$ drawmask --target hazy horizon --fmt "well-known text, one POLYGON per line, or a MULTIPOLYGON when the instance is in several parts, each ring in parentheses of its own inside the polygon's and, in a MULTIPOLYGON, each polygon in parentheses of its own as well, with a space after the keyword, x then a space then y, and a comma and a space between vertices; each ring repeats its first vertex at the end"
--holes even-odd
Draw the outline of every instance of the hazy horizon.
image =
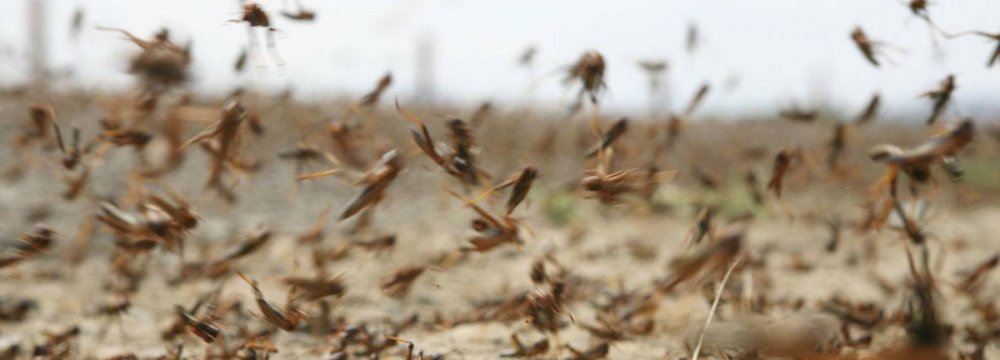
MULTIPOLYGON (((124 72, 127 56, 136 49, 118 34, 96 30, 95 26, 122 27, 144 38, 160 27, 168 27, 177 42, 193 41, 194 56, 192 90, 218 95, 242 85, 267 91, 281 91, 293 84, 297 98, 314 99, 361 94, 371 88, 380 76, 390 70, 395 78, 388 96, 411 97, 416 89, 414 57, 417 41, 426 40, 434 47, 434 90, 439 100, 470 106, 487 99, 500 106, 521 104, 557 107, 568 105, 573 93, 563 87, 561 70, 588 49, 599 50, 607 58, 609 92, 603 100, 607 109, 644 115, 649 107, 646 76, 635 63, 643 58, 668 60, 666 89, 671 96, 659 96, 660 109, 682 106, 701 83, 708 82, 714 86, 703 110, 724 116, 773 111, 796 103, 803 106, 826 105, 848 115, 860 110, 875 91, 883 94, 886 116, 901 116, 929 111, 930 102, 917 96, 934 88, 948 73, 955 73, 958 87, 948 116, 969 116, 991 119, 1000 108, 990 102, 1000 91, 1000 66, 990 70, 984 66, 995 44, 976 37, 932 41, 930 28, 898 1, 816 1, 806 5, 794 0, 680 2, 676 1, 577 2, 477 1, 303 1, 304 6, 317 12, 315 23, 292 22, 278 14, 293 2, 262 1, 277 29, 278 50, 285 62, 284 68, 269 66, 260 72, 251 65, 243 75, 232 72, 233 59, 247 40, 246 25, 227 22, 239 15, 237 1, 200 2, 191 0, 167 2, 114 1, 47 1, 49 65, 55 72, 71 70, 74 83, 86 88, 127 89, 133 78, 124 72), (877 69, 866 62, 847 35, 854 26, 862 26, 871 38, 886 41, 906 51, 887 51, 892 61, 877 69), (69 36, 70 18, 78 6, 85 10, 83 33, 75 40, 69 36), (688 24, 696 24, 703 41, 694 53, 684 51, 688 24), (538 48, 533 70, 517 67, 517 56, 531 44, 538 48)), ((0 53, 10 65, 0 72, 2 86, 25 81, 28 65, 24 16, 26 1, 10 3, 1 26, 0 53)), ((930 15, 946 31, 996 30, 995 18, 1000 18, 1000 3, 978 0, 954 4, 931 4, 930 15)))

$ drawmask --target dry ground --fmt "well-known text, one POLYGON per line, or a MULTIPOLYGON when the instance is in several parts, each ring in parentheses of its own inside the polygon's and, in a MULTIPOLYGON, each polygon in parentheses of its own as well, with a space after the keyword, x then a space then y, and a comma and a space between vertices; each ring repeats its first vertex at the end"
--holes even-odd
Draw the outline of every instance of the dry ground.
MULTIPOLYGON (((898 232, 860 233, 852 229, 863 215, 864 192, 879 169, 862 154, 873 143, 886 142, 912 146, 926 138, 926 128, 881 123, 867 129, 853 129, 846 161, 854 170, 840 180, 831 180, 825 170, 801 164, 791 173, 783 199, 768 198, 768 206, 753 206, 741 182, 744 171, 754 170, 762 180, 769 174, 771 157, 779 148, 800 146, 820 159, 831 123, 801 124, 756 120, 741 123, 705 121, 688 126, 682 143, 662 160, 664 167, 680 170, 678 177, 658 190, 655 210, 637 200, 607 207, 565 189, 580 178, 582 149, 592 143, 583 120, 527 111, 493 114, 477 132, 482 163, 499 179, 530 162, 543 172, 525 211, 515 214, 534 231, 520 249, 512 247, 470 256, 449 269, 432 269, 417 280, 411 293, 400 300, 386 297, 378 282, 401 265, 426 263, 461 244, 474 233, 466 226, 473 214, 440 189, 451 181, 418 154, 405 134, 405 123, 393 113, 383 111, 373 116, 388 145, 406 149, 407 165, 366 235, 397 234, 397 246, 383 255, 355 249, 347 258, 329 263, 329 272, 344 274, 348 294, 334 302, 333 315, 344 316, 349 324, 365 323, 377 330, 416 314, 419 324, 399 334, 420 349, 454 359, 492 359, 512 348, 508 339, 513 332, 529 343, 543 337, 523 320, 443 327, 434 324, 435 313, 447 318, 475 310, 475 303, 536 289, 528 277, 532 262, 549 252, 573 275, 605 288, 566 306, 564 320, 594 325, 593 304, 617 289, 642 290, 669 273, 668 262, 688 252, 684 242, 700 202, 720 208, 719 227, 740 214, 754 214, 743 249, 760 265, 736 272, 715 320, 719 327, 744 316, 737 305, 749 290, 774 300, 805 301, 800 311, 777 309, 764 316, 781 320, 820 312, 821 304, 834 295, 853 301, 873 301, 892 311, 903 306, 903 290, 887 294, 874 279, 879 276, 900 288, 909 278, 904 255, 905 237, 898 232), (704 190, 689 176, 693 163, 717 176, 724 182, 720 190, 704 190), (826 220, 833 215, 845 221, 843 238, 835 253, 824 250, 829 237, 826 220), (555 132, 556 146, 540 152, 540 139, 555 132), (628 244, 641 244, 653 250, 645 256, 629 250, 628 244)), ((0 322, 0 344, 20 343, 26 349, 45 340, 43 333, 79 324, 83 333, 75 342, 81 358, 100 358, 131 352, 143 357, 163 354, 167 346, 158 335, 173 319, 173 305, 186 305, 218 284, 203 279, 170 286, 165 281, 177 273, 178 257, 159 248, 148 265, 150 275, 132 299, 133 307, 117 321, 93 314, 96 307, 115 299, 105 291, 112 234, 100 228, 85 261, 74 268, 64 260, 80 221, 95 213, 97 200, 124 196, 135 155, 125 149, 116 149, 103 161, 87 197, 68 204, 58 196, 63 188, 55 151, 38 151, 25 175, 0 183, 0 232, 6 245, 37 222, 49 223, 59 234, 56 247, 44 256, 0 272, 0 299, 33 298, 38 305, 23 322, 0 322)), ((326 205, 338 210, 356 189, 333 178, 296 185, 293 165, 274 156, 304 136, 326 147, 324 135, 295 130, 339 116, 336 107, 312 104, 300 105, 262 98, 245 101, 262 113, 268 132, 261 139, 247 134, 242 151, 266 162, 261 171, 241 180, 236 190, 240 201, 230 206, 202 188, 207 166, 204 155, 191 155, 179 171, 162 179, 190 199, 204 222, 191 233, 185 256, 190 260, 216 252, 239 235, 260 227, 272 230, 276 236, 265 248, 238 263, 238 268, 260 281, 266 297, 283 304, 286 290, 279 276, 312 273, 311 248, 297 246, 293 237, 310 226, 326 205)), ((967 153, 967 180, 954 184, 941 177, 936 191, 925 191, 933 207, 925 222, 934 271, 940 283, 942 318, 956 328, 980 322, 967 297, 952 287, 961 278, 955 273, 998 252, 1000 224, 998 145, 981 135, 967 153)), ((653 333, 612 343, 609 359, 675 359, 691 356, 685 342, 703 326, 717 275, 688 285, 663 298, 653 333)), ((304 332, 278 332, 276 358, 320 358, 332 340, 304 332)), ((64 123, 80 125, 88 138, 101 111, 90 96, 64 96, 52 98, 64 123)), ((637 121, 624 140, 616 168, 642 164, 650 149, 649 126, 637 121)), ((234 276, 224 280, 223 298, 242 299, 252 316, 243 323, 220 324, 224 332, 234 332, 239 326, 264 327, 248 286, 234 276)), ((0 113, 5 117, 0 134, 8 138, 25 118, 29 99, 16 97, 0 101, 0 113)), ((598 340, 571 322, 558 336, 558 343, 586 349, 598 340)), ((330 220, 324 247, 351 240, 351 223, 330 220)), ((900 326, 885 326, 874 333, 873 347, 903 338, 900 326)), ((1000 281, 991 275, 978 296, 991 305, 1000 293, 1000 281)), ((207 347, 191 336, 185 338, 186 355, 200 358, 207 347)), ((957 330, 952 353, 972 350, 957 330)), ((383 353, 385 358, 400 358, 405 348, 401 344, 383 353)), ((15 162, 15 155, 7 148, 0 151, 4 166, 15 162)), ((986 349, 986 359, 1000 356, 994 341, 986 349)), ((545 358, 564 358, 568 350, 552 350, 545 358)), ((423 113, 465 113, 454 109, 415 112, 423 113)), ((442 125, 434 119, 431 133, 442 134, 442 125)), ((710 344, 703 355, 718 356, 710 344)), ((204 126, 195 122, 189 132, 204 126)), ((500 210, 501 201, 488 206, 500 210)))

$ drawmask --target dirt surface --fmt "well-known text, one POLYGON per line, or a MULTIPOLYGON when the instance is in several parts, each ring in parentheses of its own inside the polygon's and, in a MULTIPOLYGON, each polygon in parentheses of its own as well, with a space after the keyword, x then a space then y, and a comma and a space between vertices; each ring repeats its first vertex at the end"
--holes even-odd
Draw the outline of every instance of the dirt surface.
MULTIPOLYGON (((260 104, 268 131, 263 137, 245 135, 241 153, 264 161, 262 170, 242 176, 235 188, 239 201, 229 205, 204 186, 209 158, 195 150, 176 171, 142 185, 151 194, 168 187, 190 201, 202 220, 187 236, 183 256, 159 247, 139 256, 147 275, 137 290, 125 296, 106 289, 115 277, 109 267, 115 234, 99 224, 83 261, 75 266, 67 260, 80 225, 99 211, 100 201, 117 200, 128 210, 130 173, 142 155, 119 147, 91 164, 96 169, 85 195, 72 202, 61 199, 63 172, 55 149, 34 149, 23 175, 0 183, 0 230, 6 246, 40 222, 56 230, 56 243, 46 254, 0 270, 0 300, 30 299, 36 304, 23 321, 0 321, 0 349, 20 343, 24 355, 47 340, 44 334, 79 325, 81 334, 70 341, 74 358, 105 358, 132 352, 142 358, 160 356, 180 342, 187 358, 202 358, 206 352, 242 346, 241 329, 268 329, 249 286, 232 273, 217 280, 195 279, 171 285, 182 263, 216 257, 246 233, 267 228, 274 236, 262 249, 234 262, 233 267, 259 282, 265 298, 282 307, 286 300, 285 276, 315 274, 313 252, 390 234, 396 235, 395 247, 378 253, 355 245, 345 257, 327 262, 321 270, 343 276, 346 294, 328 298, 336 329, 321 335, 312 330, 321 311, 315 302, 301 304, 308 320, 296 331, 274 332, 275 358, 319 358, 335 347, 345 325, 364 326, 374 334, 385 334, 414 315, 417 322, 394 336, 414 343, 416 349, 454 359, 493 359, 513 350, 509 337, 515 333, 528 345, 548 336, 551 350, 537 358, 564 358, 605 341, 583 328, 597 325, 597 308, 618 293, 644 294, 677 270, 669 264, 711 245, 712 239, 691 247, 687 242, 701 203, 720 207, 715 220, 716 236, 746 227, 740 250, 742 264, 728 281, 701 354, 716 359, 740 342, 741 331, 777 333, 786 328, 828 333, 838 356, 866 356, 908 339, 901 324, 888 319, 867 331, 854 327, 851 336, 872 335, 871 345, 845 345, 838 318, 823 310, 833 296, 851 303, 872 302, 882 308, 887 318, 905 308, 911 276, 905 249, 927 249, 936 283, 935 298, 941 322, 954 328, 946 351, 951 355, 973 351, 966 328, 997 329, 996 319, 985 320, 972 304, 996 305, 1000 281, 988 273, 977 293, 960 292, 955 286, 965 277, 957 272, 981 262, 998 251, 1000 209, 992 188, 976 182, 950 183, 942 178, 924 197, 932 206, 920 223, 928 237, 926 247, 912 245, 893 219, 882 231, 857 232, 868 187, 880 169, 863 156, 865 144, 886 140, 915 146, 927 133, 907 127, 872 140, 884 128, 870 129, 853 146, 847 160, 855 170, 841 180, 828 180, 829 174, 797 165, 780 200, 769 194, 764 205, 752 205, 740 179, 747 168, 767 178, 773 153, 790 141, 758 139, 722 146, 733 133, 765 135, 790 125, 774 122, 753 125, 711 124, 691 127, 681 150, 665 162, 680 174, 658 187, 653 203, 631 199, 608 205, 584 197, 575 186, 584 163, 569 134, 561 134, 558 149, 535 153, 534 139, 489 138, 490 128, 521 126, 515 116, 500 115, 478 132, 483 162, 499 180, 528 163, 536 164, 543 174, 524 207, 513 214, 521 223, 525 244, 465 255, 454 264, 440 265, 439 258, 463 246, 476 233, 467 225, 476 215, 442 188, 462 189, 419 153, 403 132, 406 124, 392 112, 377 116, 380 127, 399 127, 384 143, 405 151, 406 168, 376 209, 371 227, 352 234, 356 219, 338 222, 335 216, 359 188, 331 177, 298 184, 294 165, 274 155, 293 146, 303 133, 289 130, 293 121, 317 126, 327 120, 322 110, 285 104, 279 109, 260 104), (551 289, 530 279, 532 264, 548 254, 547 274, 574 286, 558 317, 565 324, 555 333, 537 331, 526 315, 498 321, 452 325, 448 322, 475 312, 484 303, 551 289), (214 321, 224 335, 211 346, 188 334, 166 342, 159 335, 175 318, 174 305, 190 306, 201 295, 221 286, 220 300, 242 302, 243 313, 214 321), (408 265, 429 266, 404 297, 390 298, 379 285, 398 268, 408 265), (327 206, 333 209, 320 245, 300 245, 295 237, 310 227, 327 206), (700 164, 724 180, 720 190, 705 190, 692 179, 691 164, 700 164), (98 307, 128 297, 132 306, 119 317, 100 316, 98 307), (835 249, 828 249, 831 217, 842 221, 841 238, 835 249), (766 155, 752 161, 739 158, 741 151, 761 146, 766 155), (770 305, 765 311, 749 310, 763 295, 770 305), (828 330, 821 325, 827 320, 837 325, 828 330)), ((662 295, 650 331, 611 342, 608 359, 687 359, 703 327, 722 272, 708 272, 662 295)), ((91 122, 102 113, 91 101, 63 98, 55 103, 66 124, 81 124, 86 139, 98 130, 91 122)), ((793 142, 819 149, 829 127, 796 125, 804 135, 793 142)), ((28 100, 5 100, 0 113, 23 119, 28 100)), ((979 138, 973 159, 988 159, 998 151, 988 138, 979 138)), ((506 192, 480 204, 495 213, 502 213, 506 192)), ((402 342, 381 352, 383 358, 404 358, 406 346, 402 342)), ((620 152, 625 167, 643 145, 627 145, 620 152)), ((19 164, 23 155, 3 149, 3 165, 19 164)), ((985 346, 985 358, 1000 357, 995 341, 985 346)), ((629 132, 631 141, 642 142, 642 128, 629 132)), ((3 135, 15 133, 19 127, 6 122, 3 135)), ((207 123, 194 122, 186 132, 191 135, 207 123)), ((330 166, 321 160, 308 168, 314 171, 330 166)))

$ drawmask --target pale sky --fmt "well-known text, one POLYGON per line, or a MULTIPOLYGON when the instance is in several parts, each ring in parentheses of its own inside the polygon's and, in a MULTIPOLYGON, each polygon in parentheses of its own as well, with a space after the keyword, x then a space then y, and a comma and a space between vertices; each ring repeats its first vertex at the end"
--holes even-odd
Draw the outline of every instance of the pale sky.
MULTIPOLYGON (((312 99, 366 92, 385 71, 392 71, 395 81, 388 95, 406 98, 413 95, 416 41, 422 37, 433 41, 437 97, 473 107, 476 102, 490 98, 500 106, 527 102, 549 106, 566 106, 572 94, 561 85, 561 70, 589 48, 602 52, 608 63, 606 107, 643 113, 648 107, 647 79, 635 64, 638 59, 665 58, 670 63, 668 87, 677 109, 702 82, 708 81, 714 86, 704 110, 725 115, 739 115, 759 110, 772 111, 795 102, 805 105, 825 101, 849 114, 857 113, 874 91, 882 92, 888 115, 915 112, 920 122, 931 105, 916 96, 933 88, 949 73, 957 74, 956 106, 948 113, 992 119, 1000 108, 1000 66, 989 70, 984 65, 996 44, 975 36, 946 41, 939 37, 936 51, 928 25, 913 16, 900 0, 746 0, 594 1, 572 0, 301 0, 319 15, 315 23, 295 23, 277 15, 286 5, 284 0, 261 0, 281 32, 277 37, 278 49, 287 66, 235 75, 230 67, 239 48, 247 43, 246 25, 226 22, 238 16, 237 0, 48 0, 50 63, 56 69, 72 68, 79 85, 124 90, 132 79, 123 72, 133 46, 117 34, 94 30, 94 26, 122 27, 144 37, 166 25, 177 42, 194 41, 193 89, 218 94, 243 83, 261 89, 281 90, 292 84, 298 97, 312 99), (851 28, 860 24, 871 38, 901 47, 906 52, 888 51, 892 62, 876 69, 866 62, 848 36, 851 28), (75 43, 68 37, 70 17, 77 6, 85 8, 85 31, 75 43), (515 66, 517 56, 531 43, 539 48, 534 73, 515 66), (684 50, 686 28, 695 22, 704 40, 697 52, 688 55, 684 50)), ((0 67, 0 85, 21 81, 26 70, 25 2, 45 0, 6 0, 0 19, 0 56, 8 66, 0 67)), ((947 31, 1000 30, 1000 2, 993 0, 932 1, 930 16, 947 31)))

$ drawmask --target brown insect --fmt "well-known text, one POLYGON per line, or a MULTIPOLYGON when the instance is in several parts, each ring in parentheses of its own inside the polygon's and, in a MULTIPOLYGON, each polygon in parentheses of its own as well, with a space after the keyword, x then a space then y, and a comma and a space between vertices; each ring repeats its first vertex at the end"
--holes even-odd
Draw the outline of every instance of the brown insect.
POLYGON ((77 39, 82 30, 85 15, 84 8, 78 6, 74 11, 70 21, 70 38, 77 39))
POLYGON ((444 170, 447 174, 456 178, 466 185, 475 185, 479 183, 479 177, 486 173, 474 166, 470 148, 472 143, 471 133, 465 122, 457 118, 448 123, 452 134, 452 139, 456 146, 454 150, 439 152, 438 147, 433 140, 422 119, 406 109, 400 106, 397 99, 396 105, 397 111, 402 117, 413 125, 410 130, 413 138, 418 147, 436 164, 444 170))
POLYGON ((801 108, 797 106, 793 106, 791 107, 780 111, 778 115, 782 118, 790 121, 803 123, 812 122, 816 120, 819 116, 819 110, 809 110, 801 108))
POLYGON ((454 153, 451 159, 452 167, 461 173, 463 182, 472 185, 478 185, 480 181, 480 177, 486 177, 483 171, 477 168, 472 149, 473 143, 471 129, 465 121, 457 118, 448 121, 447 124, 454 149, 454 153))
POLYGON ((588 196, 596 197, 603 203, 609 204, 618 201, 619 197, 626 194, 635 193, 639 192, 639 185, 644 177, 637 173, 635 169, 626 169, 606 174, 602 173, 597 170, 588 170, 587 175, 581 181, 581 187, 588 192, 588 196))
POLYGON ((254 32, 254 28, 263 28, 265 31, 266 44, 269 55, 278 66, 283 65, 283 62, 277 52, 274 34, 278 30, 271 26, 270 17, 259 4, 252 2, 248 2, 243 5, 241 18, 229 21, 239 23, 243 22, 247 23, 247 27, 250 51, 254 51, 260 48, 258 39, 254 32))
POLYGON ((704 82, 689 101, 683 112, 679 115, 671 115, 667 125, 667 137, 662 149, 658 153, 663 150, 672 150, 680 137, 681 131, 685 123, 689 120, 691 116, 704 100, 707 96, 710 90, 710 84, 704 82))
POLYGON ((722 183, 718 175, 696 164, 692 166, 691 175, 700 185, 706 189, 715 190, 721 189, 722 183))
POLYGON ((312 10, 308 10, 303 7, 300 1, 296 0, 295 2, 298 10, 294 12, 290 11, 282 11, 281 15, 291 20, 310 22, 314 21, 316 17, 316 13, 312 10))
POLYGON ((0 269, 10 266, 40 255, 49 249, 54 241, 56 233, 50 228, 44 225, 36 225, 32 231, 22 234, 12 248, 13 252, 8 254, 0 255, 0 269))
POLYGON ((470 116, 469 121, 470 125, 474 128, 480 127, 485 120, 491 113, 493 111, 493 107, 492 103, 488 101, 485 101, 479 105, 474 113, 470 116))
POLYGON ((920 227, 915 219, 906 213, 899 201, 894 199, 893 203, 893 207, 903 226, 903 231, 914 244, 923 244, 926 240, 926 235, 920 227))
POLYGON ((220 259, 215 261, 209 268, 224 267, 228 268, 228 265, 235 260, 245 257, 261 249, 271 240, 271 231, 266 229, 260 229, 243 236, 243 239, 239 241, 236 245, 225 252, 220 259))
POLYGON ((79 128, 74 127, 72 133, 72 143, 70 148, 67 148, 63 139, 58 121, 52 120, 53 131, 56 134, 57 144, 63 156, 61 162, 65 169, 72 170, 80 163, 82 152, 80 149, 80 132, 79 128))
POLYGON ((238 53, 233 63, 233 68, 234 72, 238 73, 242 73, 244 71, 247 61, 249 52, 247 48, 243 46, 238 53))
POLYGON ((533 45, 524 49, 518 57, 518 65, 525 67, 530 67, 533 65, 534 59, 537 53, 537 47, 533 45))
POLYGON ((393 298, 399 298, 405 296, 410 290, 413 284, 426 269, 424 266, 411 266, 413 265, 399 268, 381 282, 381 288, 387 295, 393 298))
POLYGON ((599 143, 586 153, 586 158, 591 158, 595 156, 600 152, 606 151, 614 142, 624 134, 628 127, 628 118, 623 118, 619 120, 604 134, 599 143))
POLYGON ((776 196, 780 199, 782 187, 782 181, 787 171, 792 159, 791 154, 785 150, 780 150, 776 156, 772 169, 771 177, 766 188, 774 192, 776 196))
POLYGON ((876 47, 878 43, 871 41, 859 25, 853 29, 850 35, 855 44, 869 62, 876 67, 881 66, 875 56, 876 47))
POLYGON ((985 260, 979 263, 972 268, 963 270, 959 272, 959 275, 963 277, 959 284, 955 288, 964 292, 970 292, 979 287, 982 283, 982 279, 992 271, 1000 262, 1000 255, 994 254, 985 260))
POLYGON ((97 27, 101 30, 119 32, 134 44, 139 47, 142 51, 131 59, 129 72, 140 77, 145 85, 144 93, 140 97, 146 97, 150 100, 155 100, 157 94, 168 88, 185 82, 189 78, 188 69, 191 62, 190 48, 171 43, 168 30, 163 29, 156 33, 152 40, 146 40, 138 37, 123 29, 97 27))
POLYGON ((688 233, 688 241, 685 242, 690 245, 697 245, 706 236, 708 236, 710 240, 714 237, 714 227, 712 223, 714 212, 711 208, 705 207, 698 212, 696 219, 696 224, 688 233))
MULTIPOLYGON (((141 204, 139 215, 127 213, 111 202, 102 202, 101 211, 97 216, 97 220, 111 228, 120 236, 134 240, 144 240, 153 239, 165 246, 169 251, 178 252, 182 250, 187 231, 197 225, 196 217, 193 213, 172 208, 163 208, 155 202, 145 202, 141 204)), ((162 203, 167 207, 171 204, 162 203)))
POLYGON ((545 264, 544 259, 537 259, 533 264, 531 268, 530 277, 533 283, 537 285, 546 282, 548 279, 545 268, 545 264))
POLYGON ((127 298, 124 298, 119 300, 106 303, 98 305, 95 311, 96 314, 104 316, 113 317, 119 317, 123 314, 127 312, 131 308, 132 304, 131 300, 127 298))
POLYGON ((81 329, 78 325, 73 325, 61 331, 53 332, 46 331, 42 334, 47 338, 44 344, 36 345, 33 351, 33 356, 37 357, 50 356, 58 356, 61 354, 67 354, 64 356, 68 356, 69 349, 68 342, 73 338, 78 337, 81 333, 81 329))
POLYGON ((284 151, 279 153, 278 157, 285 160, 291 160, 295 162, 296 172, 297 173, 301 172, 309 163, 321 161, 324 159, 324 154, 313 144, 306 142, 299 142, 293 150, 284 151))
MULTIPOLYGON (((602 139, 597 148, 597 163, 594 169, 585 170, 581 183, 581 187, 585 192, 585 196, 598 198, 601 202, 607 204, 615 202, 623 195, 630 194, 641 194, 648 191, 651 186, 655 186, 667 176, 671 176, 673 172, 661 172, 650 175, 641 173, 638 169, 633 168, 608 173, 613 152, 611 145, 612 141, 620 135, 611 137, 603 135, 596 118, 592 124, 595 132, 602 139), (605 143, 605 139, 611 139, 606 146, 600 146, 605 143)), ((623 120, 617 123, 609 133, 616 132, 620 133, 624 131, 625 126, 623 120)))
POLYGON ((926 21, 930 24, 932 24, 927 8, 928 2, 927 0, 908 0, 906 3, 907 6, 914 15, 926 21))
POLYGON ((90 170, 88 167, 84 166, 77 176, 65 176, 64 180, 66 183, 66 189, 62 194, 63 199, 70 201, 77 199, 84 191, 86 189, 90 179, 90 170))
POLYGON ((392 83, 392 74, 388 72, 379 79, 379 80, 374 89, 362 97, 359 103, 358 107, 372 107, 376 105, 384 92, 392 83))
POLYGON ((598 51, 587 51, 578 59, 576 63, 569 67, 567 74, 563 80, 564 84, 569 84, 575 81, 579 81, 581 86, 574 104, 570 107, 575 110, 581 106, 584 95, 588 96, 591 103, 597 104, 597 96, 606 88, 606 84, 604 80, 605 66, 605 62, 603 57, 598 51))
POLYGON ((296 294, 296 299, 300 299, 311 302, 330 296, 341 297, 346 293, 346 288, 343 282, 343 275, 336 275, 334 276, 319 276, 311 278, 290 276, 283 279, 286 284, 301 292, 296 294))
POLYGON ((509 213, 500 219, 492 215, 487 211, 476 204, 474 199, 469 199, 460 194, 450 190, 447 190, 450 194, 463 201, 467 206, 475 211, 479 217, 472 221, 472 228, 481 235, 469 239, 470 247, 465 247, 460 250, 465 251, 486 252, 505 244, 523 244, 523 240, 519 235, 520 228, 517 221, 509 213))
POLYGON ((1000 33, 990 33, 986 32, 976 31, 974 34, 984 37, 993 41, 997 43, 987 63, 987 67, 991 67, 995 64, 1000 60, 1000 33))
POLYGON ((677 286, 694 278, 700 274, 724 271, 729 264, 741 253, 745 229, 739 228, 723 235, 715 242, 708 244, 695 254, 675 259, 670 265, 672 271, 669 277, 658 282, 656 290, 660 293, 667 293, 677 286))
POLYGON ((697 109, 707 96, 710 90, 710 84, 704 82, 698 89, 689 101, 687 105, 684 110, 682 117, 687 119, 697 109))
POLYGON ((164 340, 172 340, 178 336, 183 334, 189 324, 188 319, 180 315, 183 314, 192 317, 196 315, 202 307, 208 304, 212 298, 217 296, 221 290, 220 286, 213 291, 202 294, 190 308, 187 310, 177 304, 176 320, 162 332, 160 337, 164 340))
POLYGON ((54 110, 51 105, 32 104, 29 108, 29 121, 24 127, 21 132, 15 139, 15 148, 23 148, 38 140, 43 141, 49 137, 50 122, 54 122, 55 116, 54 110))
POLYGON ((839 245, 841 241, 842 236, 841 229, 841 221, 837 218, 832 218, 827 220, 827 226, 829 233, 829 239, 825 247, 827 252, 835 252, 839 245))
POLYGON ((501 354, 500 357, 528 357, 530 358, 542 356, 549 351, 549 341, 546 337, 529 346, 524 346, 516 334, 512 334, 510 338, 511 343, 515 348, 513 351, 501 354))
MULTIPOLYGON (((933 137, 921 145, 906 151, 894 145, 880 145, 872 149, 869 153, 871 159, 886 164, 886 170, 872 188, 871 193, 872 197, 877 197, 888 187, 890 196, 895 197, 898 174, 902 171, 912 180, 918 183, 925 183, 931 178, 930 166, 947 158, 954 158, 960 150, 973 140, 974 128, 973 122, 969 119, 965 119, 950 128, 947 132, 933 137)), ((883 202, 883 210, 877 212, 887 214, 888 207, 893 205, 888 202, 883 202)))
POLYGON ((241 125, 246 118, 247 111, 238 100, 233 100, 223 107, 221 118, 207 127, 198 134, 180 146, 179 151, 193 144, 209 141, 213 141, 218 144, 213 153, 213 161, 210 174, 205 186, 215 187, 221 185, 221 178, 226 164, 231 162, 230 157, 235 158, 239 142, 239 133, 241 125))
POLYGON ((520 173, 512 177, 508 180, 494 187, 491 191, 497 191, 512 186, 513 187, 506 203, 506 215, 510 215, 514 210, 527 196, 531 188, 533 183, 538 176, 538 169, 532 165, 529 165, 524 167, 520 173))
POLYGON ((927 124, 932 124, 937 121, 937 120, 946 108, 951 98, 952 94, 955 89, 955 82, 954 75, 950 74, 939 84, 939 89, 929 91, 921 94, 921 97, 927 97, 933 101, 933 105, 931 114, 927 121, 927 124))
POLYGON ((206 343, 212 343, 221 334, 221 330, 210 322, 206 321, 200 320, 189 314, 179 305, 175 305, 175 311, 189 331, 201 339, 206 343))
POLYGON ((582 351, 577 350, 568 345, 567 348, 573 355, 566 359, 573 360, 595 360, 607 358, 610 348, 608 342, 602 342, 592 347, 582 351))
POLYGON ((340 121, 332 120, 327 127, 327 131, 333 144, 334 149, 338 157, 342 158, 346 164, 354 168, 359 169, 365 168, 368 165, 363 161, 359 155, 359 147, 355 141, 356 137, 354 134, 357 133, 356 128, 348 125, 340 121))
POLYGON ((152 135, 144 131, 135 129, 121 128, 118 124, 102 121, 102 131, 100 139, 111 145, 119 147, 131 146, 138 150, 142 150, 152 139, 152 135))
POLYGON ((164 212, 169 216, 176 225, 175 226, 185 229, 193 229, 199 224, 200 218, 187 200, 174 192, 167 190, 168 199, 156 194, 150 194, 145 197, 146 206, 155 208, 164 212))
POLYGON ((866 125, 874 121, 878 114, 881 103, 881 98, 880 94, 876 93, 872 97, 868 104, 858 117, 855 119, 854 124, 858 126, 866 125))
POLYGON ((528 318, 530 324, 537 330, 544 333, 557 333, 559 329, 567 325, 560 319, 563 312, 563 302, 566 288, 564 283, 556 281, 551 283, 550 289, 539 289, 527 295, 522 307, 522 314, 528 318))
POLYGON ((381 236, 368 240, 361 240, 354 242, 354 245, 366 250, 382 253, 392 249, 396 244, 396 235, 388 235, 381 236))
POLYGON ((834 125, 833 133, 827 145, 827 149, 828 149, 826 161, 828 169, 835 172, 839 167, 840 162, 846 145, 847 129, 846 125, 838 122, 838 123, 834 125))
POLYGON ((0 322, 21 322, 28 318, 28 314, 38 308, 38 304, 35 300, 25 299, 8 298, 0 298, 0 322))
POLYGON ((327 219, 332 210, 332 206, 327 206, 321 211, 313 225, 309 228, 301 233, 296 238, 298 243, 303 244, 317 243, 322 241, 325 236, 325 230, 327 219))
MULTIPOLYGON (((293 331, 297 329, 300 322, 306 315, 296 308, 293 300, 295 296, 290 296, 284 311, 279 309, 266 300, 258 287, 257 282, 249 278, 241 272, 236 272, 252 289, 259 309, 267 322, 285 331, 293 331)), ((294 295, 294 287, 292 293, 294 295)))
MULTIPOLYGON (((385 153, 379 161, 365 174, 360 178, 353 182, 357 185, 364 185, 364 187, 345 207, 339 216, 339 220, 344 220, 352 216, 365 209, 370 208, 378 203, 384 198, 386 190, 402 169, 402 162, 399 157, 399 153, 395 149, 385 153)), ((336 168, 329 170, 300 176, 298 180, 306 180, 341 173, 343 169, 336 168)))

